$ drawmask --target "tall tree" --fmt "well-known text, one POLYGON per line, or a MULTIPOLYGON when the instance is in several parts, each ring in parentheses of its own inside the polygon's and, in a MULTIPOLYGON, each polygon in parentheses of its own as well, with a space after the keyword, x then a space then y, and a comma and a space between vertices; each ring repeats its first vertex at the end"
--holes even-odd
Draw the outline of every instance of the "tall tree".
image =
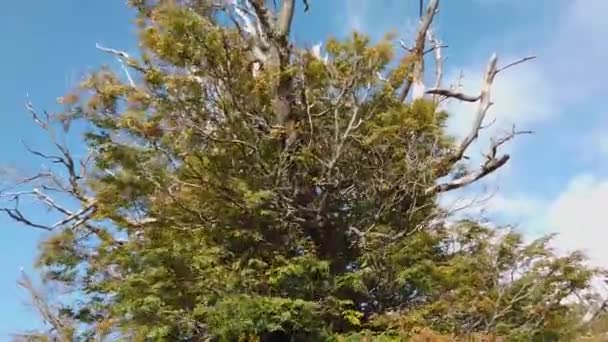
POLYGON ((323 57, 319 47, 309 50, 294 46, 289 39, 293 18, 300 5, 306 11, 308 1, 132 0, 139 14, 141 59, 111 48, 97 46, 122 61, 125 75, 102 68, 61 100, 66 109, 59 115, 41 115, 28 103, 28 110, 39 127, 48 133, 58 154, 28 151, 59 166, 17 182, 14 191, 2 195, 15 205, 1 209, 12 218, 31 227, 54 232, 42 245, 38 263, 48 281, 62 284, 78 298, 48 316, 60 323, 51 334, 60 340, 118 339, 139 341, 272 340, 307 341, 336 340, 403 340, 424 327, 455 336, 476 333, 499 334, 523 341, 542 336, 568 337, 579 331, 581 314, 565 300, 588 292, 590 279, 600 271, 586 267, 582 254, 556 255, 548 246, 548 238, 527 243, 515 232, 490 229, 475 221, 453 222, 451 212, 437 206, 437 195, 472 184, 503 166, 510 158, 499 149, 521 131, 494 138, 481 166, 467 165, 466 153, 478 138, 491 104, 492 82, 501 72, 532 57, 500 66, 496 55, 490 58, 479 94, 469 95, 442 84, 443 47, 432 28, 440 1, 430 0, 411 46, 395 52, 391 36, 375 43, 357 32, 344 40, 328 39, 323 57), (444 128, 448 114, 440 108, 445 100, 473 102, 478 105, 470 131, 461 142, 447 135, 444 128), (59 137, 60 126, 67 130, 72 122, 85 121, 90 128, 84 136, 90 155, 78 162, 59 137), (27 216, 19 207, 20 199, 31 196, 62 216, 50 226, 27 216), (433 87, 425 87, 425 64, 435 61, 433 87))

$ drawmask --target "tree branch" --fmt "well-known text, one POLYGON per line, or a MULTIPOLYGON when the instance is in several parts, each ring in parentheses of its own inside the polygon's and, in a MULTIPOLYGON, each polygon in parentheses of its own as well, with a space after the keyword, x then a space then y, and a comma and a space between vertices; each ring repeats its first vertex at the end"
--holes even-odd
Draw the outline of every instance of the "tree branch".
POLYGON ((277 22, 276 33, 280 36, 285 38, 289 36, 295 10, 295 0, 283 0, 280 12, 279 11, 277 22))
POLYGON ((272 38, 275 28, 275 21, 274 17, 270 11, 266 6, 263 0, 246 0, 253 8, 255 12, 257 19, 258 30, 258 34, 263 34, 270 38, 272 38))
POLYGON ((51 334, 57 334, 59 338, 58 341, 66 342, 73 341, 73 328, 71 322, 59 314, 56 309, 52 308, 42 293, 36 288, 31 280, 24 271, 18 283, 21 287, 27 291, 34 306, 43 320, 51 326, 51 334))
POLYGON ((0 208, 0 212, 5 212, 9 217, 17 222, 21 223, 33 228, 40 229, 48 231, 52 231, 54 229, 53 228, 46 225, 38 224, 33 222, 28 219, 21 213, 19 209, 15 207, 16 208, 0 208))
POLYGON ((453 98, 466 102, 476 102, 480 99, 479 95, 474 96, 465 94, 461 92, 454 91, 449 89, 442 89, 434 88, 426 91, 427 94, 442 96, 449 98, 453 98))
POLYGON ((302 1, 304 5, 304 12, 308 12, 310 8, 310 6, 308 0, 302 0, 302 1))
POLYGON ((425 46, 427 35, 435 15, 438 12, 439 0, 431 0, 424 16, 421 20, 421 23, 416 35, 415 44, 411 54, 414 54, 414 62, 413 71, 414 75, 409 75, 407 76, 401 92, 398 97, 398 100, 402 102, 406 99, 410 91, 413 82, 416 79, 422 80, 423 68, 423 61, 425 50, 425 46))
POLYGON ((523 63, 534 59, 537 57, 535 56, 528 56, 523 58, 522 58, 497 69, 495 73, 497 74, 500 72, 512 67, 523 63))
MULTIPOLYGON (((440 41, 435 35, 435 34, 432 30, 428 30, 428 36, 429 40, 433 43, 433 47, 435 64, 435 80, 434 89, 440 89, 442 84, 443 78, 443 64, 445 59, 442 55, 442 50, 443 46, 440 41)), ((437 104, 437 96, 433 96, 433 100, 437 104)))
MULTIPOLYGON (((529 60, 535 57, 526 57, 511 63, 501 68, 497 67, 498 58, 495 53, 491 58, 485 72, 481 91, 479 95, 475 97, 467 95, 447 89, 434 89, 427 91, 427 93, 449 97, 468 102, 478 102, 478 106, 472 127, 467 135, 462 141, 457 149, 449 158, 449 162, 452 166, 464 159, 464 154, 473 142, 478 138, 480 130, 483 129, 483 123, 489 109, 492 105, 491 96, 491 89, 496 75, 501 71, 529 60)), ((516 131, 514 127, 509 135, 497 140, 492 140, 489 153, 486 156, 486 162, 476 171, 446 183, 437 184, 425 190, 427 194, 439 192, 444 192, 463 187, 476 181, 490 174, 505 164, 510 159, 509 155, 497 156, 499 147, 517 135, 531 133, 528 131, 516 131)))
POLYGON ((426 190, 426 194, 437 193, 445 192, 461 188, 474 182, 490 174, 496 170, 501 167, 510 159, 510 155, 503 155, 501 158, 489 160, 485 163, 476 171, 468 174, 462 177, 452 181, 445 183, 438 184, 431 187, 426 190))
POLYGON ((492 141, 489 154, 486 155, 486 161, 474 172, 469 173, 459 178, 453 180, 449 182, 437 184, 429 188, 424 192, 427 194, 445 192, 464 187, 492 173, 505 164, 511 157, 507 154, 498 157, 498 148, 516 136, 522 134, 531 134, 531 131, 517 131, 513 128, 512 132, 504 137, 492 141))
POLYGON ((96 44, 96 48, 104 52, 109 53, 115 55, 117 60, 121 66, 122 69, 129 83, 133 87, 137 86, 136 85, 127 67, 127 65, 131 66, 132 62, 130 65, 131 57, 125 52, 121 51, 110 48, 105 47, 99 44, 96 44))
POLYGON ((480 95, 479 96, 479 103, 475 119, 469 133, 462 142, 457 152, 452 158, 454 162, 462 159, 462 157, 472 142, 476 140, 488 110, 492 106, 491 97, 491 88, 496 74, 497 62, 497 57, 495 53, 491 58, 487 67, 480 95))

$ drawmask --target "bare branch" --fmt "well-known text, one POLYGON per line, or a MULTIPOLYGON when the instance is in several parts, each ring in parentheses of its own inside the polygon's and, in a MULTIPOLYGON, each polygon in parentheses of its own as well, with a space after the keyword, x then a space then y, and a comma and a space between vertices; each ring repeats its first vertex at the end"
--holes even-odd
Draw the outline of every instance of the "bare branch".
POLYGON ((45 119, 40 118, 40 117, 33 107, 33 105, 29 99, 26 103, 26 108, 32 117, 33 121, 39 126, 43 129, 47 130, 49 127, 49 122, 48 117, 47 115, 45 119))
MULTIPOLYGON (((529 60, 535 57, 526 57, 511 63, 501 68, 497 67, 498 57, 494 54, 491 58, 486 69, 480 95, 475 97, 463 94, 463 93, 445 89, 434 89, 427 91, 427 93, 444 96, 467 102, 478 102, 478 106, 472 126, 467 136, 463 139, 455 153, 451 155, 449 162, 453 165, 464 159, 464 154, 473 142, 478 138, 480 130, 484 128, 484 120, 490 107, 492 106, 491 95, 491 88, 496 75, 501 71, 529 60)), ((435 185, 426 190, 427 194, 439 192, 443 192, 457 189, 472 183, 490 174, 505 164, 510 159, 509 155, 498 156, 498 148, 515 136, 521 134, 527 134, 532 132, 526 131, 516 131, 514 127, 509 135, 497 140, 492 139, 490 150, 486 155, 486 161, 479 169, 449 182, 435 185)))
POLYGON ((420 26, 417 32, 414 47, 411 51, 415 56, 413 70, 413 75, 408 76, 406 79, 401 92, 398 97, 398 100, 402 102, 406 99, 410 91, 413 82, 418 79, 421 80, 423 71, 423 60, 425 49, 425 45, 428 31, 437 12, 438 12, 439 0, 431 0, 428 6, 425 14, 421 20, 420 26))
POLYGON ((496 74, 507 69, 523 63, 534 59, 537 57, 535 56, 529 56, 525 57, 510 63, 502 67, 498 68, 495 72, 496 74))
POLYGON ((453 157, 453 161, 461 160, 465 152, 471 144, 471 143, 477 139, 481 127, 488 111, 492 104, 490 96, 491 96, 491 88, 496 74, 497 62, 497 57, 495 53, 491 58, 486 71, 481 92, 479 96, 479 104, 474 122, 469 133, 462 142, 457 152, 453 157))
POLYGON ((446 183, 437 184, 431 187, 426 190, 426 194, 445 192, 461 188, 474 182, 490 174, 495 171, 502 166, 510 159, 510 155, 504 155, 498 159, 490 159, 485 163, 476 171, 446 183))
POLYGON ((111 48, 105 47, 97 43, 96 48, 102 51, 107 53, 112 54, 121 59, 128 60, 131 58, 126 52, 118 50, 111 48))
POLYGON ((279 11, 277 22, 276 32, 279 36, 284 37, 289 36, 295 10, 295 0, 283 0, 280 12, 279 11))
POLYGON ((35 223, 26 218, 20 211, 18 208, 0 208, 0 212, 4 212, 12 219, 20 223, 24 224, 33 228, 40 229, 48 231, 52 231, 53 229, 54 228, 44 225, 35 223))
MULTIPOLYGON (((426 94, 430 94, 435 95, 442 96, 446 98, 452 98, 466 102, 475 102, 480 101, 481 95, 476 95, 476 96, 465 94, 459 91, 454 90, 460 88, 459 86, 455 87, 450 87, 450 89, 443 89, 439 86, 435 86, 435 87, 426 91, 426 94)), ((517 65, 536 58, 535 56, 528 56, 508 64, 504 67, 498 68, 494 71, 494 76, 500 72, 517 65)), ((461 85, 462 73, 459 81, 459 85, 461 85)))
POLYGON ((327 172, 331 171, 340 157, 342 153, 342 149, 345 143, 348 139, 350 135, 352 130, 356 128, 362 122, 358 115, 359 107, 356 107, 353 111, 353 113, 350 119, 347 127, 341 137, 339 135, 338 125, 336 125, 336 145, 337 143, 336 149, 334 155, 331 160, 327 164, 327 172), (357 119, 359 121, 356 125, 357 119))
POLYGON ((304 5, 304 12, 307 12, 310 8, 310 6, 308 0, 302 0, 304 5))
POLYGON ((136 85, 127 67, 127 64, 131 59, 129 55, 125 52, 102 46, 100 44, 96 44, 96 48, 102 51, 115 55, 117 60, 121 66, 122 69, 129 83, 133 87, 137 86, 136 85))
MULTIPOLYGON (((275 29, 275 21, 274 17, 270 11, 266 6, 263 0, 246 0, 246 3, 250 4, 253 8, 257 19, 255 23, 257 34, 261 36, 272 37, 275 29)), ((249 25, 254 26, 254 24, 250 21, 251 19, 249 17, 249 25)))
MULTIPOLYGON (((441 88, 443 76, 443 64, 445 59, 442 55, 442 50, 443 46, 438 38, 437 38, 432 30, 428 30, 428 39, 432 42, 433 46, 434 55, 435 63, 435 80, 434 89, 438 89, 441 88)), ((434 96, 434 102, 437 102, 437 96, 434 96)))
MULTIPOLYGON (((54 146, 60 153, 60 155, 48 155, 39 151, 34 150, 25 145, 27 151, 37 156, 48 160, 55 164, 59 164, 63 165, 65 170, 68 174, 69 190, 62 187, 65 191, 69 193, 82 202, 88 202, 84 192, 79 183, 81 177, 71 153, 67 146, 63 143, 59 143, 56 138, 50 124, 50 119, 48 117, 39 126, 47 132, 54 146)), ((33 108, 33 106, 28 102, 27 107, 33 118, 37 123, 41 121, 39 116, 33 108)))
POLYGON ((401 47, 406 50, 410 52, 412 52, 415 50, 412 48, 408 47, 406 43, 402 40, 399 41, 401 47))
POLYGON ((505 164, 511 157, 507 154, 498 157, 498 151, 499 147, 514 138, 515 136, 523 134, 531 134, 533 131, 516 131, 514 126, 512 130, 508 135, 496 140, 493 140, 490 147, 490 151, 486 156, 486 161, 481 165, 479 169, 474 172, 470 172, 462 177, 453 180, 449 182, 438 184, 431 187, 426 190, 426 194, 451 191, 466 186, 492 173, 505 164))
POLYGON ((129 71, 122 59, 117 59, 120 64, 123 71, 129 83, 132 87, 135 87, 136 85, 132 77, 131 76, 129 71))
POLYGON ((30 148, 23 140, 22 143, 26 150, 33 155, 34 155, 41 158, 46 159, 56 164, 57 163, 62 163, 62 158, 58 156, 52 155, 48 155, 39 151, 30 148))
POLYGON ((434 88, 426 91, 427 94, 442 96, 449 98, 453 98, 466 102, 476 102, 480 99, 480 95, 474 96, 465 94, 461 92, 454 91, 449 89, 440 89, 434 88))
POLYGON ((45 297, 35 286, 26 273, 22 271, 21 279, 17 283, 28 292, 32 304, 36 309, 43 320, 51 326, 51 333, 59 337, 58 341, 73 341, 73 330, 70 322, 65 318, 60 316, 56 309, 51 306, 45 297))
POLYGON ((43 119, 34 109, 32 105, 28 100, 27 108, 33 119, 49 136, 53 145, 59 152, 56 156, 35 150, 24 144, 27 151, 36 156, 62 166, 66 174, 66 181, 52 171, 42 172, 34 176, 18 181, 14 186, 29 185, 34 186, 33 190, 14 193, 2 193, 0 197, 9 198, 16 205, 8 208, 0 208, 0 210, 16 221, 34 228, 51 231, 59 227, 68 225, 72 229, 84 224, 92 233, 100 232, 100 229, 87 222, 92 216, 96 208, 86 195, 86 191, 81 184, 80 180, 86 167, 86 159, 77 164, 68 148, 62 143, 58 142, 51 125, 51 120, 48 115, 43 119), (24 196, 34 196, 38 201, 65 216, 53 225, 40 224, 25 216, 19 207, 20 199, 24 196), (75 212, 64 206, 43 192, 40 188, 47 191, 54 191, 69 195, 80 202, 83 207, 75 212), (44 180, 48 180, 54 184, 45 184, 44 180), (40 184, 34 184, 40 180, 44 181, 40 184))
MULTIPOLYGON (((432 52, 434 52, 437 48, 441 48, 441 49, 449 47, 448 45, 440 45, 438 46, 433 46, 427 49, 423 52, 423 55, 426 55, 432 52)), ((410 51, 408 52, 412 52, 415 50, 412 48, 408 47, 406 43, 402 40, 400 40, 399 43, 401 47, 405 50, 410 51)))

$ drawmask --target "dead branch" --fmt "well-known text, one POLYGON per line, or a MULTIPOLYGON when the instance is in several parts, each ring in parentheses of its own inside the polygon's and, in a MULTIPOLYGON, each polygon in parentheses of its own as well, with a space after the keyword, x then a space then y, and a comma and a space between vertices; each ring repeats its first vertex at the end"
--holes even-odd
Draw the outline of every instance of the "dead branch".
POLYGON ((424 15, 421 20, 420 26, 417 32, 414 46, 411 53, 414 55, 414 64, 412 74, 407 77, 398 98, 399 101, 403 102, 407 97, 414 81, 418 80, 421 81, 423 76, 423 62, 425 50, 425 45, 429 29, 436 14, 438 12, 439 0, 431 0, 424 15))
POLYGON ((51 306, 45 297, 35 286, 26 273, 22 271, 21 279, 18 282, 19 286, 26 290, 30 297, 32 304, 45 323, 51 326, 51 331, 49 332, 53 335, 57 335, 59 341, 64 342, 73 341, 73 328, 71 322, 67 319, 59 314, 56 309, 51 306))
POLYGON ((104 52, 109 53, 114 55, 119 63, 129 83, 133 87, 137 86, 136 85, 127 67, 127 65, 131 66, 130 63, 132 64, 130 55, 125 52, 117 50, 111 48, 105 47, 99 44, 96 44, 96 48, 104 52))
MULTIPOLYGON (((447 45, 440 45, 438 46, 433 46, 427 49, 423 52, 423 55, 426 55, 430 53, 435 51, 437 48, 441 48, 441 49, 450 47, 447 45)), ((400 46, 405 50, 411 53, 412 52, 414 52, 414 48, 409 47, 403 40, 400 40, 399 43, 400 46)))
MULTIPOLYGON (((443 64, 445 59, 442 55, 442 50, 443 46, 440 41, 435 35, 435 34, 432 30, 428 30, 428 39, 432 42, 433 46, 432 48, 434 53, 435 67, 435 81, 434 88, 437 89, 441 88, 443 76, 443 64)), ((433 101, 438 103, 437 96, 433 96, 433 101)))
POLYGON ((452 157, 454 162, 455 161, 461 160, 465 152, 473 141, 477 139, 480 129, 487 113, 492 104, 491 99, 491 89, 496 73, 498 60, 495 53, 491 58, 486 71, 480 95, 479 96, 479 103, 475 119, 472 127, 469 133, 462 142, 456 154, 452 157))
POLYGON ((252 70, 256 76, 259 69, 276 69, 280 75, 273 85, 272 108, 278 125, 283 126, 294 120, 291 110, 294 99, 292 88, 292 77, 283 73, 288 65, 292 49, 289 42, 289 35, 292 24, 295 8, 295 0, 284 0, 276 15, 268 8, 264 0, 237 0, 232 2, 232 7, 236 16, 232 18, 237 24, 240 20, 246 28, 239 30, 249 44, 249 47, 254 57, 259 60, 259 64, 255 64, 252 70))
POLYGON ((474 96, 465 94, 461 92, 454 91, 450 89, 440 89, 434 88, 426 91, 427 94, 442 96, 443 96, 447 98, 454 98, 461 101, 468 102, 476 102, 480 99, 480 95, 474 96))
POLYGON ((278 16, 277 25, 276 29, 278 34, 283 37, 287 37, 289 35, 292 24, 294 14, 295 4, 295 0, 283 0, 282 6, 278 16))
MULTIPOLYGON (((497 75, 500 70, 504 70, 506 68, 497 68, 497 63, 498 59, 495 53, 491 58, 486 71, 481 91, 478 98, 479 103, 475 119, 472 127, 469 133, 462 142, 457 152, 453 157, 454 162, 461 160, 465 152, 472 143, 472 142, 476 140, 485 118, 489 109, 492 105, 491 98, 491 88, 496 75, 497 75)), ((532 58, 527 59, 523 59, 519 62, 508 64, 512 66, 532 58)), ((509 139, 513 137, 512 135, 509 139)))
POLYGON ((441 183, 433 186, 426 190, 426 194, 445 192, 457 189, 469 185, 486 176, 492 173, 507 163, 510 158, 511 157, 507 154, 498 157, 498 151, 499 147, 514 138, 515 136, 523 134, 531 134, 533 131, 516 131, 514 127, 508 135, 496 140, 493 139, 490 147, 490 152, 485 156, 486 158, 485 162, 475 171, 464 175, 464 176, 445 183, 441 183))
POLYGON ((445 183, 438 184, 431 187, 426 191, 427 194, 445 192, 461 188, 474 182, 490 174, 495 171, 502 166, 510 159, 510 155, 503 155, 498 159, 494 159, 488 160, 477 170, 466 175, 462 177, 449 182, 445 183))
MULTIPOLYGON (((47 115, 42 116, 37 113, 32 104, 28 100, 26 107, 34 122, 45 131, 51 140, 52 145, 59 152, 55 154, 47 154, 29 147, 24 143, 26 150, 33 155, 46 160, 53 164, 62 166, 65 176, 60 176, 52 171, 41 172, 34 176, 24 178, 15 182, 14 187, 32 186, 31 190, 11 192, 0 192, 0 198, 15 203, 11 206, 0 208, 0 212, 4 212, 15 221, 30 227, 47 231, 53 231, 60 228, 75 230, 79 227, 85 227, 90 233, 101 234, 103 229, 93 224, 94 215, 97 211, 99 204, 88 196, 86 188, 81 184, 81 180, 87 168, 87 164, 93 156, 89 154, 84 159, 77 162, 66 145, 59 142, 54 133, 52 125, 52 118, 47 115), (64 216, 52 225, 38 223, 25 215, 20 207, 21 199, 27 196, 31 197, 64 216), (56 192, 64 196, 66 195, 78 201, 81 207, 73 211, 49 195, 48 192, 56 192)), ((131 227, 139 227, 144 224, 156 222, 155 218, 146 218, 139 220, 134 220, 126 218, 123 223, 131 227)))
POLYGON ((49 123, 49 118, 47 114, 45 112, 45 118, 43 119, 40 117, 33 107, 32 103, 28 99, 26 103, 26 108, 27 110, 30 114, 34 122, 43 129, 47 131, 49 123))
MULTIPOLYGON (((82 202, 88 202, 88 198, 86 198, 85 193, 80 184, 81 175, 77 168, 76 164, 69 149, 65 144, 58 141, 51 126, 52 122, 50 117, 46 115, 45 121, 41 121, 39 116, 33 107, 29 100, 26 106, 33 118, 39 125, 49 136, 54 147, 59 151, 60 155, 48 155, 25 146, 28 152, 34 155, 50 161, 54 164, 59 164, 63 166, 68 175, 69 189, 62 187, 65 192, 69 193, 82 202)), ((86 161, 81 161, 81 165, 86 161)))
POLYGON ((32 222, 32 221, 25 217, 17 207, 13 208, 0 208, 0 212, 5 212, 9 217, 17 222, 21 223, 33 228, 40 229, 48 231, 52 231, 52 228, 46 225, 44 225, 32 222))
POLYGON ((528 56, 523 58, 522 58, 497 69, 495 73, 497 74, 500 72, 512 67, 523 63, 534 59, 537 57, 535 56, 528 56))
POLYGON ((304 5, 304 12, 308 12, 310 8, 310 6, 308 0, 302 0, 304 5))
POLYGON ((104 52, 112 54, 121 59, 128 60, 130 59, 130 56, 126 52, 118 50, 111 48, 105 47, 97 43, 96 46, 96 48, 104 52))
MULTIPOLYGON (((462 141, 457 149, 449 159, 449 164, 454 165, 462 160, 465 153, 470 146, 478 137, 488 111, 492 105, 491 96, 491 89, 496 75, 501 71, 534 58, 533 56, 524 58, 508 64, 501 68, 497 67, 498 58, 495 53, 491 58, 486 69, 481 91, 478 96, 472 96, 446 89, 434 89, 426 92, 432 94, 455 98, 467 102, 479 102, 473 124, 468 134, 462 141)), ((505 164, 510 159, 509 155, 505 155, 498 157, 498 148, 518 134, 532 133, 527 131, 515 131, 514 127, 512 132, 503 138, 496 140, 492 140, 489 153, 486 154, 486 160, 477 171, 468 174, 462 177, 449 182, 435 185, 427 189, 426 193, 444 192, 463 187, 476 181, 490 174, 505 164)))

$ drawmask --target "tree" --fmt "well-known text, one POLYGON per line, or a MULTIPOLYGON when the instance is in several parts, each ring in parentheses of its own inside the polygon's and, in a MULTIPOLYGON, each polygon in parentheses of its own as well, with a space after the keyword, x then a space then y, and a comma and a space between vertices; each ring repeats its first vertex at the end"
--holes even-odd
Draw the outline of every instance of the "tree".
POLYGON ((38 263, 47 281, 64 285, 78 298, 58 310, 65 322, 73 322, 72 339, 112 338, 140 341, 273 340, 404 340, 423 328, 458 337, 475 333, 496 334, 523 341, 550 336, 566 338, 579 331, 581 315, 566 299, 589 292, 590 280, 600 271, 587 267, 582 254, 557 255, 548 247, 548 237, 527 244, 517 232, 491 229, 476 221, 453 222, 453 213, 437 205, 439 194, 472 184, 503 166, 510 158, 498 150, 521 130, 493 139, 481 166, 468 165, 465 154, 477 139, 491 104, 491 85, 498 74, 532 56, 499 67, 497 56, 490 58, 479 95, 469 95, 442 84, 442 44, 431 27, 440 1, 430 0, 411 48, 405 44, 403 53, 394 50, 391 35, 375 43, 358 32, 344 40, 328 39, 323 57, 318 46, 310 50, 295 46, 289 41, 292 19, 299 6, 309 2, 245 0, 217 4, 212 1, 132 0, 139 14, 141 59, 108 47, 97 47, 121 60, 125 77, 106 68, 92 74, 79 88, 60 99, 66 110, 57 115, 39 114, 30 103, 27 109, 38 126, 49 134, 57 155, 28 149, 32 154, 60 166, 17 182, 4 197, 15 205, 1 209, 12 218, 32 227, 54 232, 42 245, 38 263), (479 105, 469 134, 460 142, 447 135, 444 128, 448 115, 440 106, 446 100, 474 102, 479 105), (84 136, 89 155, 79 162, 58 136, 79 121, 91 127, 84 136), (29 195, 62 216, 52 226, 34 220, 20 209, 19 200, 29 195), (431 55, 436 65, 433 86, 425 89, 425 62, 431 55))

